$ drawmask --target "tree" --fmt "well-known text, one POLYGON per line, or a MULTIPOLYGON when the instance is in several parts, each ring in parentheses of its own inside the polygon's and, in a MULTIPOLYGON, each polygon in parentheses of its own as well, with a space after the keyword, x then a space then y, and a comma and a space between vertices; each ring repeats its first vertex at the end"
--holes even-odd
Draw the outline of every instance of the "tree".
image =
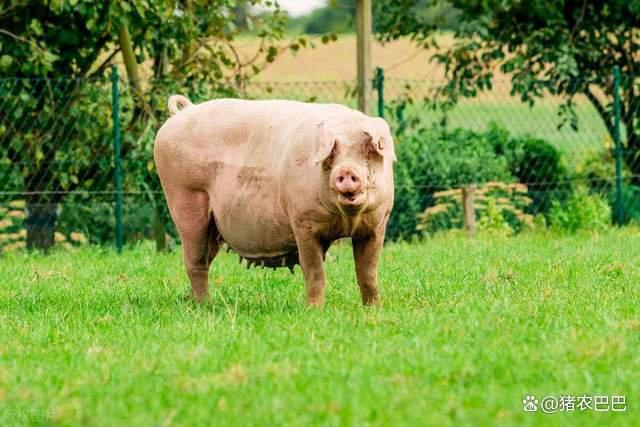
POLYGON ((289 31, 317 35, 331 33, 336 34, 354 32, 355 26, 356 0, 329 0, 325 6, 315 9, 308 14, 288 19, 287 27, 289 31))
MULTIPOLYGON (((110 87, 106 77, 110 65, 122 53, 135 103, 125 127, 124 153, 138 149, 139 137, 149 125, 156 126, 159 112, 163 112, 167 92, 200 88, 237 88, 258 72, 284 50, 299 47, 298 41, 282 44, 286 16, 275 3, 265 0, 186 0, 177 2, 168 0, 147 1, 24 1, 14 0, 4 2, 0 15, 0 71, 2 75, 21 78, 0 81, 3 107, 0 111, 0 164, 9 171, 6 176, 20 176, 27 199, 27 247, 47 249, 52 245, 59 203, 74 190, 107 190, 111 186, 110 104, 110 87), (238 7, 243 4, 268 6, 270 12, 255 19, 249 16, 242 17, 261 41, 255 53, 247 57, 241 55, 234 42, 239 30, 234 21, 234 11, 239 10, 246 15, 247 8, 238 7)), ((152 181, 156 178, 149 172, 148 179, 152 181)))
POLYGON ((633 176, 632 183, 640 186, 640 110, 638 73, 640 73, 640 29, 640 0, 533 0, 529 1, 513 0, 420 0, 383 0, 375 2, 378 37, 384 41, 406 36, 426 46, 436 45, 435 35, 439 27, 438 20, 426 21, 420 18, 420 6, 448 3, 457 11, 454 43, 448 48, 440 50, 433 58, 445 67, 447 82, 439 92, 453 102, 460 96, 475 96, 479 91, 490 89, 496 69, 511 76, 513 94, 531 104, 546 93, 563 97, 564 102, 559 111, 563 123, 568 122, 575 128, 578 124, 574 108, 576 95, 584 95, 594 106, 612 137, 614 130, 612 99, 612 68, 617 65, 623 76, 621 84, 622 120, 627 133, 624 159, 633 176))

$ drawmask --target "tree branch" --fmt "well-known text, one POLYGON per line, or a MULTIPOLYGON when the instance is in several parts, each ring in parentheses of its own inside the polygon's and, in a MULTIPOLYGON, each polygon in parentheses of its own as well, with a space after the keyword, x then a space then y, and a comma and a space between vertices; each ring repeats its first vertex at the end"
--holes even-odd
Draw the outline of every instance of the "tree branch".
POLYGON ((110 62, 115 56, 115 55, 121 51, 121 47, 117 47, 96 69, 96 70, 91 73, 87 76, 89 78, 94 77, 100 74, 108 66, 110 62))
POLYGON ((142 94, 141 81, 137 63, 134 52, 131 37, 128 28, 125 24, 121 24, 118 29, 118 40, 120 47, 128 78, 136 94, 139 98, 140 103, 142 100, 142 94))
POLYGON ((38 50, 41 54, 46 54, 46 51, 34 42, 28 39, 15 34, 7 30, 3 29, 0 28, 0 33, 12 38, 17 41, 25 43, 31 45, 34 49, 38 50))

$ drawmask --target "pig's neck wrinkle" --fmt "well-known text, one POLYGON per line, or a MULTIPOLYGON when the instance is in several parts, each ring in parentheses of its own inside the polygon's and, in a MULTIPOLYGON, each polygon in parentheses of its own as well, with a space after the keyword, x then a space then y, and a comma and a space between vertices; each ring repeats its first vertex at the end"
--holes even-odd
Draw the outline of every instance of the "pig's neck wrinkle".
POLYGON ((327 240, 331 241, 343 238, 351 237, 357 230, 361 222, 361 217, 359 214, 354 216, 346 216, 343 214, 333 215, 332 219, 328 224, 325 236, 327 240))

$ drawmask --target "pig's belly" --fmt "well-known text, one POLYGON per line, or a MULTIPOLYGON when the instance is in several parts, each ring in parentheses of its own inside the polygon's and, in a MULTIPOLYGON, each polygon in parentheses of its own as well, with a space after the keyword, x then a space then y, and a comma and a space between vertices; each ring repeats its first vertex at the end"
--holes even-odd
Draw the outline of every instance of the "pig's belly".
POLYGON ((297 253, 297 248, 294 236, 288 218, 273 195, 265 194, 249 194, 241 196, 222 197, 218 202, 212 200, 212 209, 218 230, 225 243, 244 258, 260 260, 278 260, 284 255, 297 253))

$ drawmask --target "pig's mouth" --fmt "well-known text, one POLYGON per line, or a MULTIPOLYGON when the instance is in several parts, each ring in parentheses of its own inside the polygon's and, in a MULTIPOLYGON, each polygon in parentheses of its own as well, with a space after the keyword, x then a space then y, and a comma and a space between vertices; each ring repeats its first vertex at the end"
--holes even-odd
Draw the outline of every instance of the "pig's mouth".
POLYGON ((365 202, 366 196, 365 192, 360 191, 358 192, 344 192, 338 193, 338 200, 340 204, 347 206, 354 207, 362 205, 365 202))

